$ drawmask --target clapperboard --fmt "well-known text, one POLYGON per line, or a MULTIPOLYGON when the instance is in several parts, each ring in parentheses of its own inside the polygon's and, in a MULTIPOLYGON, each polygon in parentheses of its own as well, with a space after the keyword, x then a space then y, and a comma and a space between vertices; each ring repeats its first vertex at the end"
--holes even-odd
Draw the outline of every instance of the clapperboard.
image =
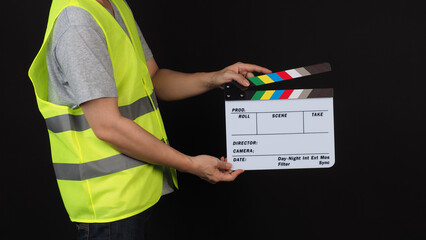
POLYGON ((225 106, 227 153, 228 162, 233 163, 233 169, 257 170, 266 169, 324 168, 332 167, 335 161, 334 140, 333 95, 333 88, 303 89, 277 89, 277 82, 298 78, 331 71, 330 63, 323 63, 249 78, 250 85, 247 89, 234 82, 225 86, 225 106), (264 90, 258 90, 261 85, 264 90))

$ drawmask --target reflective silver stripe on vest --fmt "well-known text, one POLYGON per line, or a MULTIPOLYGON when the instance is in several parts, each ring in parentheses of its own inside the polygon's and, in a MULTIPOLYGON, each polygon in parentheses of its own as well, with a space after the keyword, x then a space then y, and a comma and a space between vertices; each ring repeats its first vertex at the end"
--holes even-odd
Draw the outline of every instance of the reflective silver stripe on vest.
POLYGON ((67 180, 80 181, 103 176, 140 166, 147 164, 122 154, 117 155, 113 156, 107 158, 96 161, 85 163, 77 164, 53 163, 56 176, 57 180, 67 180))
POLYGON ((76 131, 83 131, 89 129, 90 127, 84 115, 75 115, 68 114, 64 115, 61 115, 53 117, 46 119, 46 124, 48 129, 55 133, 58 133, 67 131, 71 130, 76 131))
MULTIPOLYGON (((76 115, 66 114, 48 118, 46 120, 46 124, 48 129, 54 133, 58 133, 72 130, 75 131, 83 131, 89 129, 90 127, 84 115, 76 115)), ((121 115, 132 120, 151 112, 154 111, 150 100, 148 97, 144 97, 129 105, 118 107, 121 115)), ((154 91, 151 96, 152 99, 156 108, 158 108, 158 104, 154 91)))

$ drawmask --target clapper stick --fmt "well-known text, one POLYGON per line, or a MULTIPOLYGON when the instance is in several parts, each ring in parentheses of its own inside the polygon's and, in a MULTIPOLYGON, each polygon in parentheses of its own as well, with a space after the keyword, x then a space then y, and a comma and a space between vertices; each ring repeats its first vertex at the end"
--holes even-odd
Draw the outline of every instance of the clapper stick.
MULTIPOLYGON (((250 87, 245 87, 234 81, 225 85, 225 100, 237 100, 242 99, 261 100, 284 99, 300 98, 304 98, 311 94, 312 89, 298 90, 276 90, 273 84, 279 82, 287 80, 299 78, 331 71, 331 66, 328 62, 302 67, 286 70, 279 72, 256 76, 248 79, 250 83, 250 87), (262 86, 270 86, 275 90, 267 91, 262 91, 258 88, 262 86)), ((314 93, 318 92, 316 89, 314 93)))
POLYGON ((328 63, 320 63, 322 64, 317 64, 298 68, 286 70, 279 72, 263 75, 253 77, 248 79, 253 85, 258 86, 264 85, 292 79, 308 76, 312 75, 331 71, 331 65, 328 63))

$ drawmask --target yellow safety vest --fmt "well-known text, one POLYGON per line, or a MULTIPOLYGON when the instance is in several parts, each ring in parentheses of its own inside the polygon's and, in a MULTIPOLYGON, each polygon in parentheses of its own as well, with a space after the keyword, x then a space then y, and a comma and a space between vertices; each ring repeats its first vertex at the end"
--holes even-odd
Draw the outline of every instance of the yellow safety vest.
MULTIPOLYGON (((34 87, 39 109, 46 121, 51 145, 52 159, 61 195, 68 213, 72 221, 90 223, 115 221, 135 215, 154 205, 161 198, 163 179, 162 167, 145 163, 122 154, 105 142, 97 138, 88 123, 81 108, 73 109, 48 102, 48 73, 46 61, 47 43, 52 36, 54 23, 63 9, 70 6, 80 7, 88 11, 93 17, 104 32, 109 53, 112 63, 115 80, 118 92, 118 101, 120 113, 124 116, 132 120, 159 139, 167 143, 167 138, 157 103, 134 18, 130 10, 122 0, 111 0, 117 7, 129 32, 130 38, 107 10, 95 0, 53 0, 49 16, 48 24, 42 47, 30 68, 29 75, 34 87)), ((174 182, 177 188, 176 171, 171 169, 174 182)))

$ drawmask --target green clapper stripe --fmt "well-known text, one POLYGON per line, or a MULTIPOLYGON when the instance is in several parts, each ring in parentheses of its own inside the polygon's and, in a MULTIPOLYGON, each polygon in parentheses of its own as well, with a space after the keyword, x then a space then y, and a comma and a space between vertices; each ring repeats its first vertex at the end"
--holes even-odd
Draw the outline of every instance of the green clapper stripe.
POLYGON ((253 78, 249 78, 249 79, 253 84, 257 86, 265 84, 260 78, 256 77, 251 77, 253 78))
POLYGON ((252 100, 260 100, 264 94, 266 92, 264 91, 257 91, 251 99, 252 100))

